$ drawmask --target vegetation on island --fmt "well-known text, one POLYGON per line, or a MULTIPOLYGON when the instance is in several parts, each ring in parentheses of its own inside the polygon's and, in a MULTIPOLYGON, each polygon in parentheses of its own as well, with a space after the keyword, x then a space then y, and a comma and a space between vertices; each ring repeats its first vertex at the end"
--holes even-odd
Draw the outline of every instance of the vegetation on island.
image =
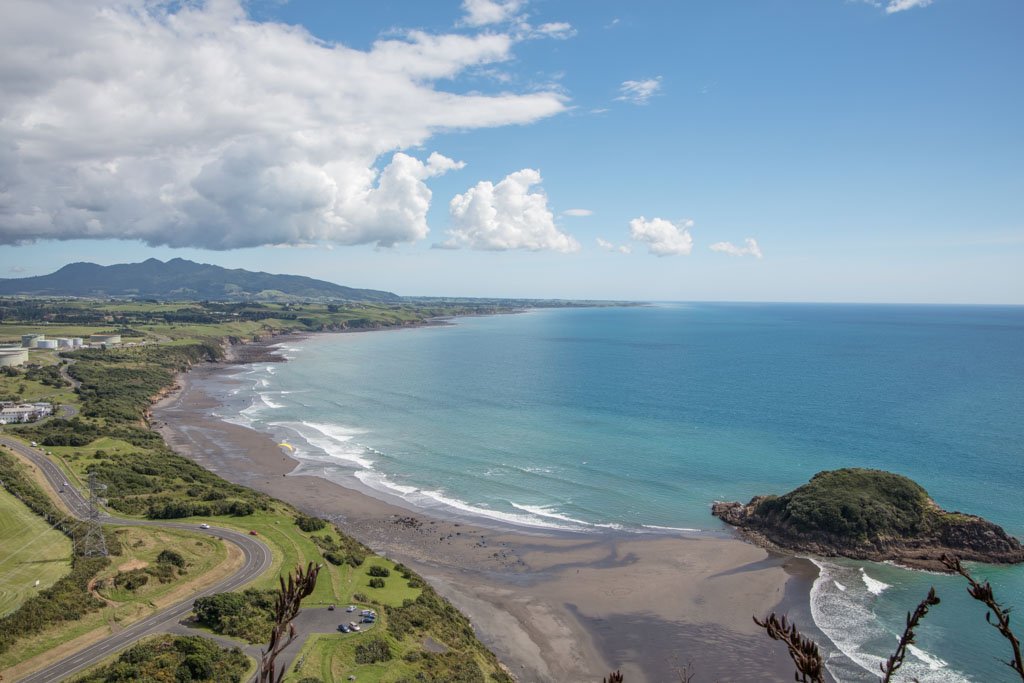
POLYGON ((999 563, 1024 563, 1024 547, 1000 527, 977 516, 943 510, 930 499, 925 489, 904 476, 877 470, 851 468, 817 473, 807 484, 781 496, 757 496, 745 505, 738 503, 714 503, 712 514, 733 525, 755 542, 824 555, 842 555, 856 559, 891 560, 913 567, 943 571, 942 554, 954 554, 966 560, 999 563))

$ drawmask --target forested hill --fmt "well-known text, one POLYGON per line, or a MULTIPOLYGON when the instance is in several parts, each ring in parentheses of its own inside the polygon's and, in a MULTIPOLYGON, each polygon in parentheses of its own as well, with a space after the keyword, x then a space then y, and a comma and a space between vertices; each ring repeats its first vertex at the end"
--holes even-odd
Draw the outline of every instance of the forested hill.
POLYGON ((390 292, 366 289, 357 289, 303 276, 274 274, 227 268, 177 258, 164 262, 151 258, 141 263, 121 264, 106 266, 83 262, 69 264, 49 275, 0 280, 0 295, 69 296, 89 297, 130 296, 145 298, 183 300, 223 300, 278 299, 291 297, 384 302, 396 302, 401 298, 390 292))

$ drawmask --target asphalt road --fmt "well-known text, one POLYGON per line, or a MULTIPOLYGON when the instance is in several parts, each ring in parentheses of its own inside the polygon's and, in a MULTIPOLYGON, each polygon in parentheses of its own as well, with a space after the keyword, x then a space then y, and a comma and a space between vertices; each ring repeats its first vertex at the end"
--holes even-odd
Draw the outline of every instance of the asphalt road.
MULTIPOLYGON (((225 528, 213 527, 207 530, 199 529, 197 525, 162 521, 132 520, 103 516, 103 522, 123 526, 152 526, 185 530, 207 534, 233 543, 242 550, 244 558, 243 565, 236 573, 220 582, 112 635, 45 668, 20 679, 21 683, 47 683, 64 680, 146 636, 171 630, 185 614, 189 613, 196 598, 216 593, 232 591, 253 580, 271 566, 272 556, 266 545, 252 536, 225 528)), ((41 471, 57 495, 78 518, 88 517, 89 505, 82 493, 72 486, 64 486, 65 476, 57 466, 41 452, 0 434, 0 443, 26 457, 41 471)))

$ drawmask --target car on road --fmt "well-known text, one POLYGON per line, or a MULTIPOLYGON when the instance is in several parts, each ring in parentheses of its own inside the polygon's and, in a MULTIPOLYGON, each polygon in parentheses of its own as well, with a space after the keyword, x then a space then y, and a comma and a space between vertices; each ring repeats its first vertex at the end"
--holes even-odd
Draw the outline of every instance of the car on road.
POLYGON ((199 525, 200 530, 201 529, 210 529, 210 525, 206 523, 203 523, 199 525))

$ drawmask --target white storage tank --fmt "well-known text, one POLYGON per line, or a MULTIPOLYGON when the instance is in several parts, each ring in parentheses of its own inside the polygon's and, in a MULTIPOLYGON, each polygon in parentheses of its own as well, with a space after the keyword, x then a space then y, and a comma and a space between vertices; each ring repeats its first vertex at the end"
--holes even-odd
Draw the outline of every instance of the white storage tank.
POLYGON ((89 339, 90 344, 104 344, 113 345, 121 343, 121 334, 92 334, 89 339))
POLYGON ((0 349, 0 367, 12 367, 21 365, 27 362, 29 357, 28 349, 20 347, 5 347, 0 349))
POLYGON ((24 348, 36 348, 38 341, 45 339, 45 335, 39 334, 26 334, 21 337, 22 342, 21 346, 24 348))
POLYGON ((72 348, 79 348, 83 346, 83 338, 77 337, 71 338, 72 348))
POLYGON ((58 348, 72 348, 72 340, 69 338, 56 338, 58 348))
POLYGON ((36 348, 45 349, 58 349, 58 344, 57 340, 53 340, 39 339, 36 343, 36 348))

